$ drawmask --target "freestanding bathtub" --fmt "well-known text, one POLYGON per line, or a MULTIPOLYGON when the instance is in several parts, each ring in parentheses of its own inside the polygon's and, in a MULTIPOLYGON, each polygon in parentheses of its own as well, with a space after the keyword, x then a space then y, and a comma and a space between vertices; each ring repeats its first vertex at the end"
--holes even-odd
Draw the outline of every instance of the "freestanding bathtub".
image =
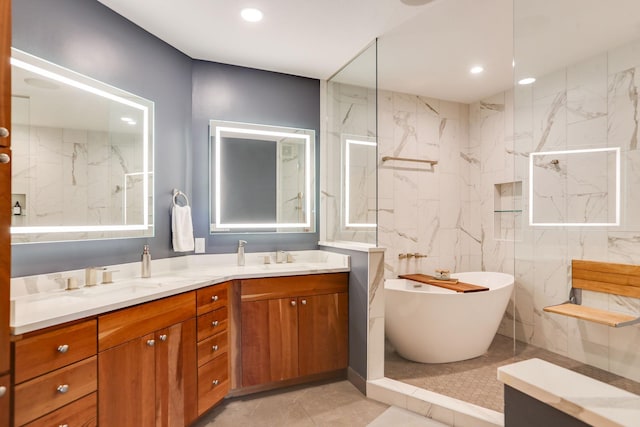
POLYGON ((425 363, 444 363, 470 359, 484 354, 488 349, 496 333, 509 301, 514 285, 514 277, 509 274, 494 272, 465 272, 450 275, 462 282, 489 287, 488 291, 462 293, 405 279, 385 279, 385 335, 401 357, 414 361, 425 363))

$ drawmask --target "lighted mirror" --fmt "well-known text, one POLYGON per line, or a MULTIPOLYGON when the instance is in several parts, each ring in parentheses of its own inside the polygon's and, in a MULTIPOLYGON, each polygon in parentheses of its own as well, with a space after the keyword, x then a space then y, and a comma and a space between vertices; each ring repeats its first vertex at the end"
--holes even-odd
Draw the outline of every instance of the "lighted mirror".
POLYGON ((534 226, 620 226, 620 148, 595 148, 531 153, 529 160, 529 224, 534 226))
POLYGON ((15 49, 12 49, 12 222, 12 243, 153 236, 153 102, 15 49))
POLYGON ((314 154, 315 144, 315 134, 313 130, 211 120, 210 124, 211 156, 211 232, 311 232, 315 230, 314 154))
POLYGON ((376 188, 377 158, 375 138, 342 136, 344 157, 343 214, 343 226, 348 229, 352 228, 359 229, 370 229, 376 227, 376 188))

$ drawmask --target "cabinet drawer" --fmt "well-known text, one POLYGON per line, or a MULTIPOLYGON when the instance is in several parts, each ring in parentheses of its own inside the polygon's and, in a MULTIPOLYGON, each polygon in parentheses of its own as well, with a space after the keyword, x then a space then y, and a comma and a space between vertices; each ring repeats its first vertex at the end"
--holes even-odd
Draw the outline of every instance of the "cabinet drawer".
POLYGON ((60 426, 79 427, 95 427, 97 424, 97 394, 93 393, 89 395, 73 402, 24 426, 27 427, 56 427, 60 426))
POLYGON ((197 322, 197 339, 200 341, 212 335, 226 330, 228 321, 228 312, 226 307, 224 307, 205 314, 198 317, 197 322))
POLYGON ((229 282, 225 282, 220 284, 197 290, 197 314, 199 315, 228 305, 228 286, 229 282))
POLYGON ((15 342, 15 382, 19 383, 86 358, 96 354, 97 345, 96 332, 96 320, 91 320, 47 332, 34 335, 15 342))
POLYGON ((226 331, 224 331, 202 341, 198 342, 198 366, 200 366, 216 357, 228 351, 228 335, 226 331))
POLYGON ((90 358, 62 368, 42 376, 15 386, 15 425, 21 425, 26 423, 61 407, 79 398, 96 391, 97 387, 97 356, 90 358))
POLYGON ((189 292, 135 306, 98 316, 98 347, 100 352, 117 345, 184 321, 195 316, 195 292, 189 292))
POLYGON ((303 296, 329 294, 344 292, 348 292, 348 273, 329 273, 325 274, 321 274, 298 276, 245 279, 241 280, 241 301, 255 301, 279 298, 287 298, 303 296))
POLYGON ((198 415, 202 414, 224 398, 227 394, 229 389, 228 372, 228 357, 226 352, 198 369, 198 415))

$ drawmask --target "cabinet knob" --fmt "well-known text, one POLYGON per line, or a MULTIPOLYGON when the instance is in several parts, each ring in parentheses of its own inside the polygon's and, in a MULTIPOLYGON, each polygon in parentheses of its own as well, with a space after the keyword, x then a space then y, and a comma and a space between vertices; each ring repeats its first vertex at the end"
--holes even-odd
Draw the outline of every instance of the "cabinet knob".
POLYGON ((0 153, 0 164, 6 164, 10 163, 11 159, 9 155, 5 153, 0 153))
POLYGON ((165 334, 163 334, 159 336, 159 339, 164 342, 167 340, 167 335, 165 334))
POLYGON ((59 427, 68 427, 68 424, 60 424, 59 427))
POLYGON ((305 299, 301 300, 301 304, 304 305, 308 304, 307 303, 307 301, 308 300, 305 299))
POLYGON ((61 384, 63 385, 59 385, 56 390, 61 394, 64 394, 68 392, 69 390, 69 385, 67 384, 61 384))
POLYGON ((155 341, 154 339, 151 339, 147 340, 147 345, 151 347, 153 347, 155 345, 155 341))
POLYGON ((214 352, 218 350, 219 349, 218 345, 213 345, 212 347, 212 351, 214 351, 214 352))
POLYGON ((0 138, 7 138, 10 134, 9 130, 3 127, 0 127, 0 138))
POLYGON ((293 300, 290 302, 291 306, 296 306, 296 302, 297 301, 293 300))
POLYGON ((219 384, 219 380, 217 379, 212 381, 212 385, 216 386, 217 385, 219 384))
POLYGON ((66 353, 69 349, 69 345, 65 344, 57 347, 57 351, 60 353, 66 353))
POLYGON ((5 386, 0 386, 0 397, 2 397, 6 394, 7 390, 7 387, 5 386))
POLYGON ((215 295, 211 297, 211 300, 214 302, 218 301, 219 297, 216 295, 215 295))
POLYGON ((219 321, 215 320, 217 321, 214 321, 210 324, 214 327, 217 327, 219 325, 219 321))

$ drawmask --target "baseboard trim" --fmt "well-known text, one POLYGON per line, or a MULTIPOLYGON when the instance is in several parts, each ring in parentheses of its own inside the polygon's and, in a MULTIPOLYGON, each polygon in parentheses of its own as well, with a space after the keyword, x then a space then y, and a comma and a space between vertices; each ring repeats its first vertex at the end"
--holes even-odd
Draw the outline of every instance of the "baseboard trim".
POLYGON ((351 383, 364 395, 366 395, 366 391, 367 383, 366 379, 363 377, 350 367, 349 367, 347 371, 347 380, 351 383))

